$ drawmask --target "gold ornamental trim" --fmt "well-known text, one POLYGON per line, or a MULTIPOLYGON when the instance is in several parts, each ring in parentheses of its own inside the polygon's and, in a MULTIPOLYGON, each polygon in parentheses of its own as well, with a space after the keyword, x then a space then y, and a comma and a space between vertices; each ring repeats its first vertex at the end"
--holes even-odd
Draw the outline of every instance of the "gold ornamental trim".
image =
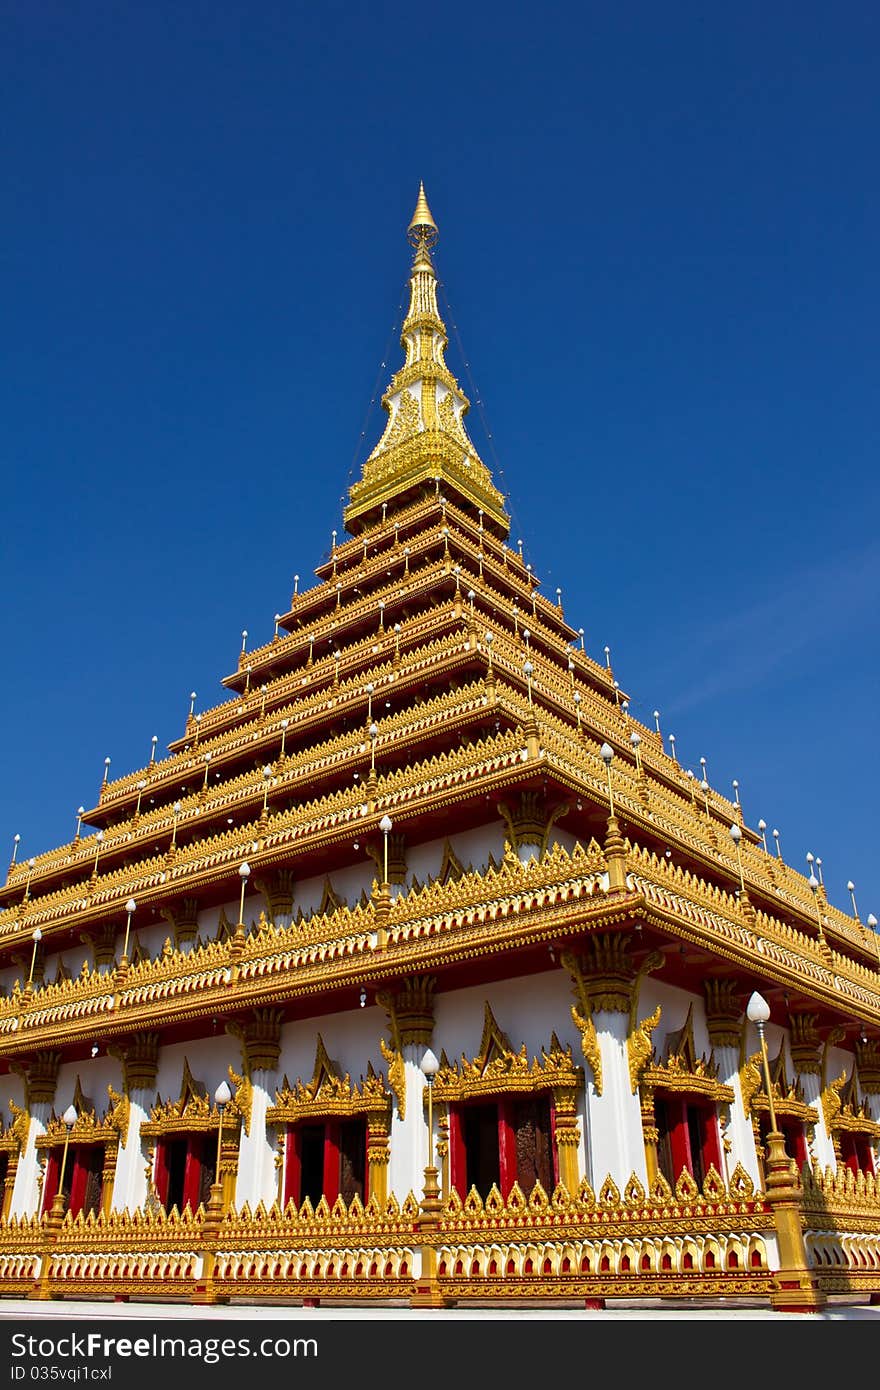
POLYGON ((322 1037, 318 1033, 314 1070, 310 1081, 297 1080, 292 1087, 285 1075, 282 1086, 276 1093, 276 1103, 266 1111, 266 1125, 294 1124, 304 1120, 332 1117, 352 1118, 362 1116, 379 1118, 387 1116, 390 1124, 391 1095, 381 1077, 369 1063, 366 1077, 362 1077, 359 1085, 353 1083, 349 1073, 343 1073, 338 1065, 329 1057, 322 1037))
POLYGON ((477 1057, 469 1060, 463 1053, 458 1063, 451 1064, 445 1052, 441 1053, 440 1066, 433 1084, 434 1097, 440 1102, 454 1103, 485 1095, 496 1095, 500 1093, 531 1093, 562 1088, 582 1090, 584 1086, 584 1071, 574 1063, 570 1047, 563 1047, 555 1033, 551 1034, 550 1049, 542 1048, 541 1056, 529 1059, 525 1043, 516 1053, 494 1017, 489 1002, 485 1000, 483 1033, 477 1057))
POLYGON ((182 1133, 205 1133, 217 1130, 222 1121, 223 1133, 233 1135, 242 1117, 236 1099, 231 1100, 222 1110, 208 1099, 206 1086, 194 1078, 186 1056, 184 1060, 180 1095, 177 1100, 164 1102, 158 1096, 148 1119, 139 1126, 143 1138, 162 1138, 182 1133))

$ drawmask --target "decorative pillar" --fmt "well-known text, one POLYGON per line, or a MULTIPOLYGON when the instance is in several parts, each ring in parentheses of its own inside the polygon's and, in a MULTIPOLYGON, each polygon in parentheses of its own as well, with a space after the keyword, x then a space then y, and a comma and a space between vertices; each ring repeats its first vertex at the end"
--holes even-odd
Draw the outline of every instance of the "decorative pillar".
POLYGON ((0 1211, 0 1218, 4 1221, 8 1220, 11 1208, 14 1188, 19 1159, 19 1151, 9 1154, 8 1163, 3 1185, 2 1204, 0 1211))
POLYGON ((663 962, 658 952, 648 957, 637 973, 630 958, 631 937, 608 933, 590 938, 581 957, 565 952, 561 963, 572 974, 577 1004, 571 1014, 581 1033, 582 1048, 593 1075, 587 1074, 585 1092, 585 1136, 587 1151, 587 1178, 598 1191, 608 1175, 622 1191, 633 1174, 647 1186, 648 1170, 642 1127, 642 1112, 639 1096, 640 1068, 633 1063, 634 1046, 644 1062, 652 1055, 648 1029, 659 1021, 659 1014, 635 1027, 639 983, 643 975, 663 962))
POLYGON ((241 1109, 246 1102, 248 1113, 243 1118, 234 1191, 235 1206, 240 1208, 247 1202, 253 1210, 262 1200, 268 1208, 276 1200, 278 1180, 275 1165, 275 1148, 267 1132, 266 1111, 273 1104, 280 1056, 280 1037, 283 1014, 281 1010, 267 1008, 255 1010, 250 1019, 242 1024, 227 1024, 227 1032, 240 1041, 242 1060, 241 1109))
POLYGON ((880 1040, 866 1038, 864 1042, 858 1040, 855 1046, 859 1085, 869 1114, 876 1122, 880 1117, 880 1040))
POLYGON ((391 1192, 402 1202, 409 1193, 422 1190, 428 1149, 424 1109, 425 1080, 419 1064, 426 1048, 431 1045, 434 1023, 434 976, 410 977, 397 991, 383 991, 377 994, 376 1001, 388 1014, 391 1046, 380 1040, 380 1046, 388 1067, 388 1083, 396 1102, 392 1112, 390 1155, 388 1182, 391 1192))
POLYGON ((387 1109, 383 1107, 382 1111, 372 1111, 367 1113, 367 1142, 368 1188, 369 1196, 384 1204, 388 1195, 388 1186, 390 1123, 387 1109))
POLYGON ((512 806, 500 801, 496 807, 506 826, 507 840, 512 851, 523 865, 527 865, 531 860, 541 858, 547 850, 551 830, 556 821, 568 811, 568 803, 562 803, 548 810, 544 795, 536 791, 524 790, 520 792, 518 804, 512 806))
POLYGON ((45 1131, 51 1115, 55 1095, 60 1058, 59 1052, 47 1051, 35 1055, 29 1063, 11 1063, 11 1069, 23 1078, 25 1090, 25 1102, 24 1111, 28 1118, 26 1134, 24 1116, 19 1115, 24 1140, 15 1176, 15 1181, 9 1215, 19 1217, 32 1215, 37 1212, 40 1200, 40 1158, 35 1142, 45 1131))
POLYGON ((793 1067, 799 1078, 804 1101, 816 1110, 818 1118, 815 1126, 812 1146, 814 1161, 824 1170, 827 1166, 836 1167, 838 1160, 832 1137, 827 1126, 826 1106, 824 1102, 825 1083, 822 1073, 827 1057, 827 1045, 823 1050, 822 1041, 816 1026, 819 1015, 812 1013, 797 1013, 789 1015, 790 1033, 790 1049, 793 1067))
POLYGON ((155 1033, 136 1034, 126 1045, 111 1045, 107 1052, 122 1062, 124 1096, 128 1102, 127 1122, 117 1154, 110 1210, 135 1212, 145 1207, 149 1191, 146 1156, 141 1136, 141 1126, 148 1118, 155 1091, 159 1052, 159 1035, 155 1033))
POLYGON ((103 974, 113 970, 115 963, 115 946, 118 929, 114 923, 108 922, 92 933, 80 933, 80 940, 92 953, 94 971, 103 974))
POLYGON ((642 1127, 648 1183, 649 1188, 654 1182, 659 1172, 659 1160, 658 1149, 659 1133, 656 1123, 653 1086, 642 1083, 639 1088, 642 1127))
POLYGON ((295 875, 291 869, 276 869, 255 878, 254 886, 257 891, 263 894, 267 905, 269 919, 275 927, 290 925, 293 919, 293 906, 296 881, 295 875))
POLYGON ((188 897, 162 909, 161 914, 172 928, 176 948, 183 953, 192 948, 197 933, 198 921, 198 904, 195 898, 188 897))
POLYGON ((580 1181, 578 1157, 580 1138, 580 1131, 576 1109, 577 1094, 574 1087, 553 1087, 555 1119, 555 1140, 557 1151, 559 1181, 572 1196, 576 1195, 580 1181))
POLYGON ((824 1042, 822 1049, 821 1072, 820 1080, 821 1086, 819 1112, 819 1122, 816 1127, 818 1142, 819 1134, 823 1130, 833 1153, 835 1167, 840 1168, 844 1163, 840 1142, 840 1133, 836 1123, 841 1107, 841 1092, 847 1078, 845 1064, 843 1071, 835 1078, 832 1073, 835 1068, 830 1071, 830 1049, 845 1040, 845 1027, 835 1027, 830 1032, 824 1042))
POLYGON ((108 1216, 112 1208, 112 1200, 119 1149, 119 1143, 117 1139, 115 1142, 110 1141, 105 1144, 102 1177, 100 1211, 102 1215, 108 1216))
POLYGON ((735 979, 724 977, 704 980, 704 987, 707 1030, 718 1070, 718 1080, 733 1090, 735 1098, 726 1125, 722 1127, 722 1148, 728 1171, 722 1175, 726 1181, 739 1163, 757 1187, 761 1187, 761 1175, 753 1127, 746 1110, 739 1070, 739 1056, 743 1035, 744 1006, 739 999, 739 985, 735 979))

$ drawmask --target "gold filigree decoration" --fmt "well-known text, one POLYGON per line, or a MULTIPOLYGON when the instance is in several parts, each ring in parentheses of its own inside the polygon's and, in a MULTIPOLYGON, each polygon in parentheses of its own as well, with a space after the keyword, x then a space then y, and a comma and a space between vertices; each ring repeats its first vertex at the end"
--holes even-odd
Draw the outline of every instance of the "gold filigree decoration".
POLYGON ((541 1057, 534 1057, 530 1062, 525 1043, 516 1053, 495 1019, 487 1000, 484 1006, 484 1023, 480 1051, 471 1061, 463 1053, 458 1064, 452 1065, 444 1051, 441 1056, 440 1065, 434 1083, 434 1094, 438 1101, 457 1102, 483 1095, 494 1095, 500 1092, 525 1093, 558 1088, 578 1089, 584 1086, 584 1072, 574 1063, 570 1047, 563 1047, 555 1033, 551 1034, 550 1050, 542 1048, 541 1057))
POLYGON ((662 1061, 653 1057, 643 1070, 640 1078, 644 1084, 656 1090, 709 1097, 718 1104, 731 1104, 735 1098, 733 1089, 718 1082, 718 1068, 712 1050, 708 1058, 704 1055, 697 1057, 693 1031, 693 1003, 691 1003, 684 1023, 680 1029, 669 1032, 666 1037, 662 1061))
POLYGON ((229 1079, 233 1089, 233 1102, 241 1116, 245 1135, 249 1135, 250 1129, 253 1095, 253 1087, 247 1069, 243 1067, 243 1073, 239 1076, 229 1064, 228 1071, 229 1079))
POLYGON ((660 1021, 662 1007, 659 1003, 654 1012, 639 1023, 628 1035, 627 1042, 630 1082, 633 1095, 637 1092, 653 1055, 652 1033, 660 1021))
POLYGON ((841 1092, 846 1080, 846 1071, 831 1081, 828 1077, 828 1061, 831 1047, 843 1041, 846 1031, 841 1027, 834 1027, 823 1043, 821 1066, 821 1078, 822 1088, 820 1096, 820 1102, 827 1132, 832 1135, 842 1106, 841 1092))
POLYGON ((324 915, 335 913, 342 905, 342 900, 333 888, 329 876, 325 876, 321 901, 317 910, 319 914, 324 915))
POLYGON ((13 1119, 10 1131, 18 1147, 22 1151, 26 1148, 30 1129, 30 1115, 27 1107, 19 1107, 11 1098, 8 1103, 13 1119))
POLYGON ((646 975, 660 968, 665 961, 661 951, 653 951, 644 959, 632 982, 627 1048, 631 1089, 633 1094, 637 1092, 643 1074, 653 1055, 652 1033, 660 1021, 662 1007, 659 1003, 653 1014, 637 1023, 638 1008, 641 985, 646 975))
POLYGON ((76 1075, 72 1104, 76 1112, 77 1118, 69 1130, 63 1119, 53 1114, 44 1131, 35 1141, 38 1149, 49 1148, 65 1143, 69 1136, 70 1141, 82 1144, 107 1143, 118 1143, 118 1133, 111 1123, 109 1110, 102 1119, 98 1119, 94 1103, 83 1093, 80 1076, 76 1075))
POLYGON ((353 1084, 348 1073, 343 1073, 328 1055, 320 1033, 317 1039, 315 1064, 311 1080, 306 1083, 299 1078, 292 1087, 285 1075, 281 1088, 276 1093, 276 1104, 267 1110, 266 1125, 296 1123, 302 1120, 335 1117, 349 1118, 362 1115, 390 1115, 391 1095, 385 1087, 383 1080, 369 1063, 366 1078, 362 1077, 359 1086, 353 1084))
POLYGON ((398 1114, 401 1120, 405 1119, 406 1109, 406 1076, 403 1055, 401 1034, 394 995, 391 991, 384 990, 378 992, 376 996, 377 1003, 384 1008, 388 1016, 391 1041, 390 1047, 383 1038, 379 1038, 379 1045, 382 1056, 387 1065, 389 1086, 395 1098, 398 1114))
POLYGON ((408 390, 403 390, 398 399, 396 410, 390 415, 385 433, 373 453, 372 457, 403 442, 407 438, 418 432, 421 424, 419 404, 415 396, 408 390))
POLYGON ((876 1142, 880 1135, 880 1123, 873 1120, 865 1102, 860 1099, 856 1068, 853 1068, 850 1078, 839 1096, 840 1106, 835 1119, 834 1127, 837 1132, 859 1133, 876 1142))
POLYGON ((467 449, 472 447, 458 416, 455 410, 453 394, 447 392, 440 400, 437 409, 438 419, 441 429, 451 435, 467 449))
POLYGON ((442 860, 436 881, 442 885, 459 880, 466 872, 460 860, 453 849, 450 841, 447 837, 444 844, 442 860))
MULTIPOLYGON (((774 1107, 776 1114, 800 1120, 807 1125, 814 1124, 818 1118, 816 1110, 804 1102, 802 1089, 798 1079, 789 1084, 785 1070, 784 1050, 781 1046, 776 1058, 769 1062, 770 1079, 774 1098, 774 1107)), ((739 1076, 744 1113, 748 1116, 769 1111, 769 1102, 764 1089, 763 1066, 761 1052, 746 1056, 746 1030, 744 1025, 741 1037, 739 1076)))
POLYGON ((591 1004, 577 957, 571 952, 564 952, 561 957, 561 965, 571 974, 578 1003, 571 1006, 571 1017, 580 1034, 582 1052, 592 1071, 594 1088, 597 1096, 601 1096, 603 1083, 601 1052, 596 1029, 592 1016, 591 1004))
POLYGON ((127 1135, 130 1116, 130 1103, 129 1096, 125 1093, 119 1094, 113 1088, 108 1082, 108 1095, 110 1103, 107 1118, 109 1124, 119 1135, 124 1144, 127 1135))
POLYGON ((196 1132, 200 1133, 216 1130, 222 1121, 223 1131, 232 1135, 240 1118, 240 1113, 234 1099, 221 1111, 216 1104, 212 1105, 208 1097, 207 1088, 193 1077, 188 1060, 184 1057, 180 1095, 176 1101, 163 1102, 159 1096, 151 1110, 149 1119, 141 1124, 142 1137, 160 1137, 183 1132, 196 1132))

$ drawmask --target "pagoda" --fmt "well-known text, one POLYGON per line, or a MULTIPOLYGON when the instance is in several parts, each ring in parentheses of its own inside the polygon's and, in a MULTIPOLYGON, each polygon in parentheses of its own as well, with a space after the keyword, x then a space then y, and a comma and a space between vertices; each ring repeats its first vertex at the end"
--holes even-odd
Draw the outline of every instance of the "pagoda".
POLYGON ((797 873, 722 793, 687 774, 659 732, 634 719, 608 660, 597 662, 510 539, 505 499, 467 432, 468 400, 448 365, 434 260, 438 231, 422 186, 408 230, 412 259, 400 365, 381 400, 387 422, 349 492, 342 525, 309 587, 298 583, 268 642, 242 651, 216 706, 190 715, 165 756, 103 785, 70 843, 9 867, 0 915, 2 1078, 0 1293, 44 1299, 148 1294, 198 1303, 259 1297, 442 1304, 572 1299, 589 1309, 615 1298, 758 1298, 783 1311, 819 1311, 831 1293, 880 1300, 880 936, 827 901, 822 883, 797 873))

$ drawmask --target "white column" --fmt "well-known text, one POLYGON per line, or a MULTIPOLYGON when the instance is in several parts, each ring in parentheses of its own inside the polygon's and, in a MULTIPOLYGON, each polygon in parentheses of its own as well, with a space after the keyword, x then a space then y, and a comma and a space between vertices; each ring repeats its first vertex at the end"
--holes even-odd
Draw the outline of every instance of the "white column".
POLYGON ((639 1094, 632 1091, 627 1047, 628 1015, 622 1012, 596 1011, 593 1015, 602 1063, 602 1095, 597 1094, 591 1072, 587 1070, 585 1136, 589 1182, 597 1193, 609 1175, 622 1192, 633 1173, 647 1188, 647 1173, 639 1094))
POLYGON ((30 1120, 27 1142, 20 1155, 16 1172, 10 1209, 10 1216, 20 1217, 33 1215, 37 1212, 40 1199, 39 1176, 40 1161, 36 1145, 36 1139, 45 1132, 52 1110, 52 1103, 48 1101, 31 1103, 30 1120))
POLYGON ((129 1123, 125 1139, 118 1152, 111 1205, 113 1211, 127 1210, 131 1213, 144 1208, 148 1191, 148 1181, 146 1171, 146 1156, 141 1136, 141 1125, 148 1117, 150 1104, 149 1091, 135 1088, 130 1095, 129 1123))
MULTIPOLYGON (((390 1157, 388 1181, 389 1195, 393 1194, 402 1203, 411 1191, 419 1201, 422 1195, 425 1169, 428 1159, 427 1127, 423 1109, 423 1100, 426 1081, 418 1063, 425 1051, 425 1044, 403 1044, 402 1051, 405 1075, 405 1118, 401 1121, 397 1105, 393 1106, 390 1140, 390 1157)), ((436 1160, 436 1138, 435 1134, 435 1164, 436 1160)))
POLYGON ((730 1120, 726 1134, 731 1146, 730 1151, 726 1156, 727 1172, 720 1175, 728 1182, 737 1164, 741 1165, 757 1187, 761 1186, 761 1181, 752 1120, 745 1113, 739 1075, 737 1050, 734 1046, 714 1045, 713 1052, 718 1068, 718 1080, 734 1090, 734 1100, 730 1107, 730 1120))
MULTIPOLYGON (((813 1149, 816 1163, 824 1170, 828 1166, 835 1170, 837 1166, 837 1161, 832 1140, 827 1129, 821 1099, 821 1083, 819 1074, 810 1072, 800 1072, 799 1075, 804 1101, 815 1109, 818 1117, 815 1127, 813 1149)), ((833 1075, 833 1069, 829 1068, 829 1075, 833 1075)))
POLYGON ((273 1102, 272 1097, 277 1082, 277 1073, 260 1070, 252 1074, 252 1091, 249 1133, 245 1133, 243 1125, 241 1131, 235 1197, 235 1205, 238 1210, 247 1202, 252 1211, 261 1201, 269 1208, 277 1198, 278 1184, 275 1157, 277 1151, 273 1146, 266 1124, 266 1112, 273 1102))

